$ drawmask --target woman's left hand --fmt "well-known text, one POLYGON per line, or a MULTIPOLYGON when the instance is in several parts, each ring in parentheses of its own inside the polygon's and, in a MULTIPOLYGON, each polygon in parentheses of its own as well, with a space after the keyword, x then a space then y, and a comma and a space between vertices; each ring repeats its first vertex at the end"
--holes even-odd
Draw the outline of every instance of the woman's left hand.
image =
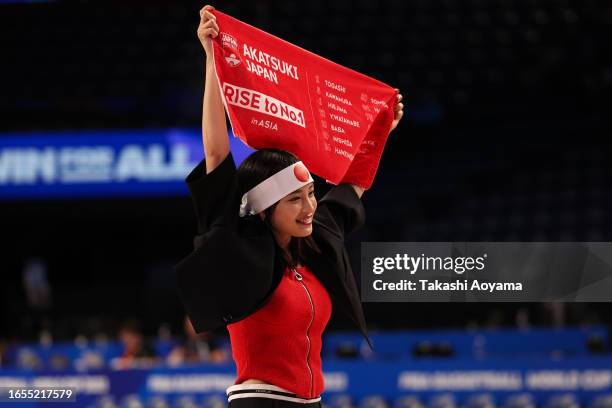
POLYGON ((403 98, 401 94, 400 95, 399 90, 400 89, 396 88, 395 89, 397 93, 396 97, 397 99, 397 103, 395 104, 394 115, 394 119, 393 119, 390 131, 393 131, 397 126, 403 115, 403 103, 401 103, 402 98, 403 98))

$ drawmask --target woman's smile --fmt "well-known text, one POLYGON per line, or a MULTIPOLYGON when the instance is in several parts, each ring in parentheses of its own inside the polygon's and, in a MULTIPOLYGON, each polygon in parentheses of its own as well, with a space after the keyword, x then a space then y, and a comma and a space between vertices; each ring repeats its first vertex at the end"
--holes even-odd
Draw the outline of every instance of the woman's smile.
POLYGON ((300 224, 306 226, 310 226, 312 223, 313 218, 313 214, 311 214, 303 218, 295 220, 299 223, 297 224, 300 224))

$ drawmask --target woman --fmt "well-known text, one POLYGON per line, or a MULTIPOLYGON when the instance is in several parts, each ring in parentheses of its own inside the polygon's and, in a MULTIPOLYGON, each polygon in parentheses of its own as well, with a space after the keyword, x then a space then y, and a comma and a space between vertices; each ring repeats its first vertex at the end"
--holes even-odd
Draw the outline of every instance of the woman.
MULTIPOLYGON (((319 203, 315 198, 313 180, 305 166, 291 153, 274 149, 264 149, 251 154, 236 171, 230 151, 223 103, 215 75, 211 40, 220 32, 210 5, 200 11, 198 35, 206 54, 206 79, 203 108, 203 141, 206 158, 187 177, 198 220, 198 232, 194 252, 176 266, 181 296, 197 332, 227 325, 238 373, 235 384, 226 390, 230 407, 320 406, 320 395, 324 388, 320 355, 322 334, 331 314, 332 298, 353 320, 369 342, 358 292, 343 243, 344 237, 364 222, 364 211, 360 199, 364 189, 358 186, 342 184, 331 189, 319 203)), ((398 102, 392 130, 402 117, 402 104, 398 102)))

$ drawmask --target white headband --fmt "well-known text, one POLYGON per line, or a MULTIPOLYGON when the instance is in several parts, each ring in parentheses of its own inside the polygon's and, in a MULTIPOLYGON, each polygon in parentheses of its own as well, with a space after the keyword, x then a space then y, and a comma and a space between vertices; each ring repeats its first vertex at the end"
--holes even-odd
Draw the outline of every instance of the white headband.
POLYGON ((254 215, 266 209, 287 195, 314 181, 309 172, 302 162, 299 161, 276 173, 260 183, 247 192, 242 197, 239 214, 241 218, 247 215, 254 215))

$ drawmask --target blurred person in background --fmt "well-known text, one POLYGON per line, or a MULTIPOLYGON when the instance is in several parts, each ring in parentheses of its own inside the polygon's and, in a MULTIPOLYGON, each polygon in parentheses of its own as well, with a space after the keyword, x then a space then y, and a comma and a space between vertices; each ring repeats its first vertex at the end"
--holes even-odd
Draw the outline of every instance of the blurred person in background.
MULTIPOLYGON (((199 224, 195 251, 176 266, 181 294, 196 328, 203 331, 226 325, 230 335, 233 356, 238 374, 235 384, 227 389, 229 406, 260 407, 319 407, 324 386, 321 357, 322 335, 332 313, 332 295, 355 323, 369 343, 358 290, 344 244, 344 238, 364 223, 365 213, 361 200, 364 187, 343 183, 334 187, 318 203, 314 193, 314 182, 307 169, 293 153, 276 149, 261 149, 247 157, 237 170, 230 151, 224 106, 214 68, 212 39, 220 34, 212 6, 205 6, 200 12, 198 35, 206 54, 206 76, 202 121, 205 158, 187 177, 199 224)), ((401 97, 398 93, 394 119, 389 131, 394 129, 403 115, 401 97)))
POLYGON ((123 369, 149 367, 159 362, 159 361, 153 348, 149 343, 145 341, 144 337, 137 322, 133 320, 127 320, 121 327, 118 334, 118 337, 123 346, 123 352, 121 356, 116 358, 111 361, 111 366, 116 369, 123 369))
POLYGON ((48 279, 48 270, 46 260, 36 257, 32 257, 25 260, 22 272, 22 283, 26 299, 27 315, 22 319, 22 323, 25 327, 28 336, 37 337, 42 344, 50 344, 52 340, 51 332, 52 322, 50 318, 50 314, 52 305, 52 289, 48 279))
POLYGON ((212 363, 223 363, 229 361, 229 356, 227 352, 219 347, 219 343, 213 332, 209 331, 198 334, 194 329, 192 324, 188 317, 184 318, 184 330, 186 338, 183 343, 177 346, 171 350, 166 359, 167 364, 171 366, 178 366, 183 364, 212 363))

